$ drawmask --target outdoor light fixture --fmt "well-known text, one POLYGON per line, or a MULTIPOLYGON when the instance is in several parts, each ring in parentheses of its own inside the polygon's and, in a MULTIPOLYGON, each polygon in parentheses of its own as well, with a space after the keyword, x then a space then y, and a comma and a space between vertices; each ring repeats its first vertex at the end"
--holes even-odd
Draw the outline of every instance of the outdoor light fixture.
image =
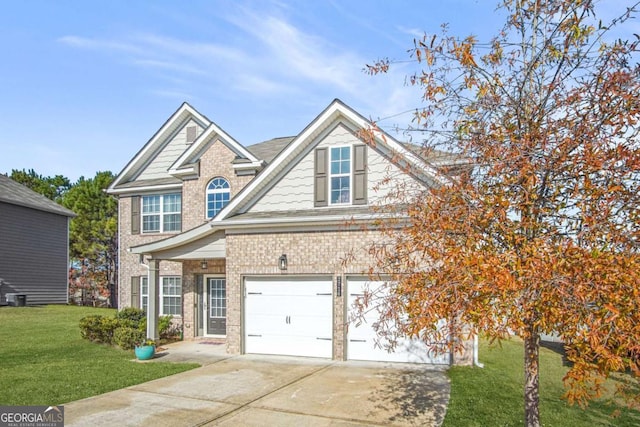
POLYGON ((286 254, 282 254, 279 258, 279 266, 280 270, 287 270, 288 265, 287 256, 286 254))
POLYGON ((201 265, 201 267, 203 270, 208 268, 208 265, 207 260, 202 260, 201 265))

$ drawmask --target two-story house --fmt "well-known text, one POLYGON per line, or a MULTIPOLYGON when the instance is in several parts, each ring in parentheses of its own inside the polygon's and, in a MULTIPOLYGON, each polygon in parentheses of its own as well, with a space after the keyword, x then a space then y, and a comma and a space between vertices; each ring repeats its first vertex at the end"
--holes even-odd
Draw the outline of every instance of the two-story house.
MULTIPOLYGON (((185 339, 210 336, 226 338, 227 352, 308 356, 348 360, 379 360, 450 364, 449 354, 435 355, 419 344, 408 340, 391 353, 375 345, 374 313, 369 321, 357 326, 348 322, 351 306, 366 286, 375 287, 366 275, 372 264, 368 246, 381 236, 372 224, 384 214, 372 207, 382 202, 387 192, 400 180, 412 185, 437 185, 443 176, 391 136, 376 130, 370 142, 358 137, 360 130, 370 128, 371 123, 337 99, 295 137, 274 139, 248 147, 244 147, 218 126, 185 102, 124 168, 107 191, 119 197, 119 287, 119 306, 144 307, 148 312, 148 336, 157 337, 157 315, 171 315, 182 324, 185 339)), ((467 355, 456 362, 469 363, 467 355)))

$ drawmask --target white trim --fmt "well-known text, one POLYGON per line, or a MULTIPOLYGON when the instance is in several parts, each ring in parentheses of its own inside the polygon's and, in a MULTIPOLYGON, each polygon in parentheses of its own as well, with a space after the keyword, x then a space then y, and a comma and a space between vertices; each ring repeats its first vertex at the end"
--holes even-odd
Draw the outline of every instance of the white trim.
MULTIPOLYGON (((263 185, 264 181, 271 179, 273 174, 278 172, 282 167, 282 163, 288 160, 304 145, 314 141, 314 136, 336 119, 342 117, 362 130, 371 128, 371 123, 338 100, 334 100, 311 124, 289 143, 285 149, 254 179, 214 218, 211 222, 221 222, 248 200, 263 185)), ((418 171, 425 173, 425 177, 429 177, 434 181, 441 184, 448 182, 449 178, 443 175, 405 148, 391 136, 379 130, 372 130, 376 146, 386 146, 392 151, 398 152, 418 171)))
MULTIPOLYGON (((340 118, 358 128, 367 129, 371 128, 371 123, 339 100, 335 100, 321 113, 297 136, 276 157, 261 173, 252 180, 209 222, 173 237, 156 242, 131 248, 132 253, 147 253, 173 248, 196 240, 218 230, 235 228, 250 225, 257 227, 278 224, 296 226, 331 225, 348 220, 364 222, 381 217, 397 217, 397 215, 355 214, 349 214, 326 217, 302 217, 282 219, 274 218, 239 220, 226 220, 260 192, 263 187, 276 177, 287 163, 292 161, 298 153, 316 140, 318 135, 334 122, 340 118)), ((390 136, 379 130, 373 130, 376 148, 381 149, 381 153, 388 159, 392 151, 402 155, 408 165, 415 173, 422 175, 419 179, 441 183, 449 182, 450 178, 441 174, 390 136)))
POLYGON ((185 101, 170 117, 164 124, 116 177, 107 190, 108 193, 115 194, 120 192, 114 188, 121 184, 122 179, 130 174, 133 169, 140 167, 139 160, 145 156, 150 151, 154 149, 158 142, 166 138, 166 132, 176 125, 176 122, 184 120, 184 116, 189 114, 198 121, 199 121, 206 127, 210 126, 210 121, 187 103, 185 101))
POLYGON ((183 217, 183 207, 182 192, 178 193, 171 193, 149 194, 142 195, 140 199, 140 234, 144 235, 170 233, 180 233, 182 229, 183 217), (165 230, 165 217, 169 215, 176 215, 176 214, 180 215, 180 226, 179 230, 165 230), (153 197, 159 197, 159 208, 158 212, 144 212, 144 206, 145 198, 150 198, 153 197), (165 198, 169 196, 179 196, 179 211, 165 211, 165 198), (145 217, 150 217, 153 216, 158 216, 159 218, 158 230, 153 230, 145 231, 144 228, 145 220, 144 222, 145 217))
POLYGON ((190 172, 193 173, 193 167, 184 167, 192 156, 203 147, 216 136, 219 140, 233 151, 242 156, 248 159, 253 163, 259 163, 259 160, 254 156, 244 147, 214 123, 212 121, 205 130, 191 145, 188 149, 184 151, 169 169, 168 173, 172 175, 182 175, 190 172))
MULTIPOLYGON (((218 334, 207 334, 206 332, 208 329, 208 317, 209 303, 207 299, 208 297, 208 291, 207 280, 208 278, 221 279, 225 279, 225 296, 228 288, 226 279, 226 275, 222 274, 217 274, 203 274, 203 313, 200 315, 204 315, 203 322, 203 337, 220 338, 226 338, 226 332, 224 335, 218 334)), ((226 307, 225 309, 228 313, 229 305, 229 300, 227 295, 226 302, 226 307)), ((227 329, 225 323, 225 332, 227 329)))
MULTIPOLYGON (((231 199, 231 186, 230 181, 226 178, 222 176, 215 176, 208 182, 205 188, 205 218, 209 220, 216 216, 216 214, 222 210, 231 199), (213 196, 217 194, 228 194, 228 198, 227 203, 222 205, 223 206, 209 217, 209 195, 213 196), (210 189, 211 184, 216 180, 222 180, 226 183, 226 187, 210 189)), ((214 204, 213 211, 215 211, 215 201, 216 203, 215 196, 213 202, 214 204)))
POLYGON ((140 187, 127 188, 123 189, 109 190, 108 194, 123 194, 130 193, 151 192, 161 192, 166 190, 177 189, 182 189, 183 183, 177 184, 168 184, 140 187))
MULTIPOLYGON (((342 145, 340 146, 334 146, 328 147, 329 154, 327 180, 328 178, 328 186, 327 184, 328 193, 327 198, 328 206, 347 206, 352 205, 353 193, 353 145, 342 145), (333 150, 340 150, 344 148, 349 148, 349 171, 346 173, 341 173, 333 174, 332 172, 333 150), (344 202, 332 202, 332 191, 333 193, 332 180, 334 178, 341 178, 345 177, 349 179, 349 192, 348 201, 344 202)), ((339 161, 341 162, 344 160, 340 157, 339 161)))
MULTIPOLYGON (((179 275, 173 275, 159 275, 159 316, 171 316, 175 318, 183 318, 182 314, 164 314, 164 299, 163 280, 166 278, 176 278, 180 280, 180 307, 181 313, 184 312, 183 282, 183 277, 179 275)), ((149 297, 149 273, 140 276, 139 291, 139 305, 141 309, 148 313, 149 297), (143 294, 143 280, 146 280, 147 284, 147 292, 143 294), (147 297, 147 306, 143 307, 143 297, 147 297)), ((147 264, 141 264, 143 265, 148 268, 147 264)), ((168 295, 173 297, 177 295, 168 295)))
POLYGON ((266 161, 261 160, 257 161, 248 163, 237 163, 232 165, 233 170, 243 170, 254 169, 258 169, 264 166, 265 162, 266 161))

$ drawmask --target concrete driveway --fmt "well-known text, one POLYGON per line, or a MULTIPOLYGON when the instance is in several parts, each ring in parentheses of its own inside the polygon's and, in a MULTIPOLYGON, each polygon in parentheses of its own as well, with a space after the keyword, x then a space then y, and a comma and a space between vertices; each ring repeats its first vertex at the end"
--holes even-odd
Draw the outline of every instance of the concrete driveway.
POLYGON ((373 425, 396 426, 436 426, 442 424, 449 396, 449 382, 444 372, 433 368, 399 364, 354 362, 338 362, 316 359, 244 355, 215 359, 212 363, 194 370, 78 401, 65 404, 65 426, 214 426, 354 426, 373 425))

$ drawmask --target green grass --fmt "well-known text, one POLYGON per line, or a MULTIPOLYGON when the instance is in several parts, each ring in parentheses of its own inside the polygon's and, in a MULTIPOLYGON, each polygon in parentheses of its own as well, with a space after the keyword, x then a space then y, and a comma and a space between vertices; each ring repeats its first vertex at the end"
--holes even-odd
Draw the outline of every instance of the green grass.
POLYGON ((122 388, 195 368, 198 364, 148 363, 135 363, 133 352, 92 343, 80 337, 78 323, 81 318, 89 314, 114 315, 116 310, 69 306, 20 307, 0 307, 0 405, 56 405, 122 388))
MULTIPOLYGON (((523 353, 522 342, 515 338, 500 345, 489 346, 485 340, 480 342, 480 361, 485 364, 485 368, 454 367, 449 370, 451 381, 451 397, 444 424, 445 427, 478 426, 520 426, 524 425, 523 392, 524 377, 523 368, 523 353)), ((556 352, 541 347, 540 362, 540 408, 541 424, 548 427, 597 426, 640 426, 640 412, 635 411, 616 406, 609 400, 599 400, 590 403, 589 407, 583 410, 577 405, 571 406, 561 398, 564 392, 562 378, 568 368, 563 365, 562 356, 556 352), (617 409, 621 410, 620 416, 614 418, 610 415, 617 409)))

